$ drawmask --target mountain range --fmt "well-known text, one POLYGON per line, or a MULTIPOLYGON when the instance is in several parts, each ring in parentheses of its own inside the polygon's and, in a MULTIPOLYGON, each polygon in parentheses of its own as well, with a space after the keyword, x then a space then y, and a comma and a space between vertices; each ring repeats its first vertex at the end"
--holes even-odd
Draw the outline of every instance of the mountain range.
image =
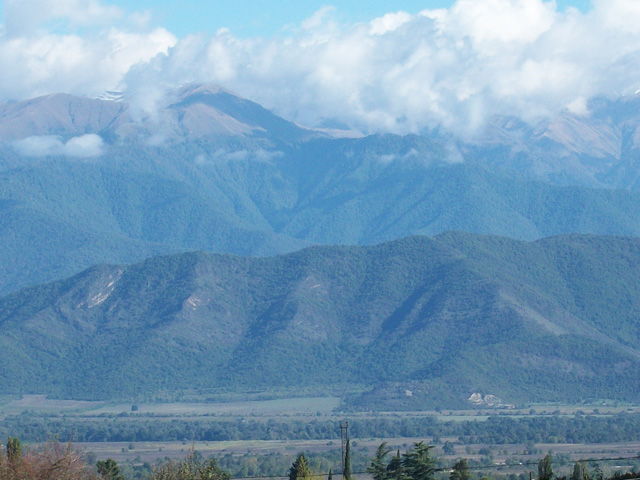
POLYGON ((549 401, 582 402, 609 399, 638 402, 640 389, 640 282, 640 239, 581 235, 558 236, 533 242, 516 241, 502 237, 450 232, 433 237, 412 237, 369 247, 319 246, 276 257, 245 257, 204 253, 188 253, 160 256, 132 265, 99 265, 64 280, 16 292, 0 299, 0 387, 4 393, 36 393, 73 398, 154 398, 162 393, 189 390, 202 392, 318 388, 351 390, 360 385, 365 391, 348 397, 347 406, 357 408, 469 407, 471 400, 496 397, 509 404, 549 401))
POLYGON ((0 348, 0 388, 7 393, 35 393, 74 398, 152 398, 187 389, 203 392, 333 388, 350 392, 344 399, 348 408, 468 407, 470 403, 515 404, 543 401, 639 400, 640 226, 640 96, 592 100, 583 116, 568 112, 533 125, 516 118, 493 118, 471 138, 438 129, 407 135, 363 134, 347 127, 314 129, 291 123, 255 103, 214 85, 187 85, 177 90, 131 99, 125 91, 93 99, 60 94, 0 105, 0 348))
POLYGON ((370 245, 412 235, 434 235, 450 230, 507 236, 515 239, 532 240, 560 234, 638 235, 640 228, 640 194, 637 181, 638 97, 592 101, 588 117, 568 113, 532 126, 513 118, 494 118, 476 138, 465 141, 441 130, 405 136, 385 134, 364 136, 351 130, 305 128, 281 118, 257 104, 216 86, 187 85, 142 108, 139 99, 129 99, 126 93, 95 99, 58 94, 0 106, 0 294, 66 277, 98 263, 132 263, 154 255, 198 250, 245 255, 275 255, 318 244, 370 245))

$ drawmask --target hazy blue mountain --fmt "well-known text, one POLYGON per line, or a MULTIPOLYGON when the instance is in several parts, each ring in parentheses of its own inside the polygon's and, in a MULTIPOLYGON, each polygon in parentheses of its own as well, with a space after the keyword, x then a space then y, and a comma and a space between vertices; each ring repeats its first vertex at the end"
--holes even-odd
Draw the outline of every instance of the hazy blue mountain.
POLYGON ((354 132, 331 132, 306 129, 280 118, 255 103, 214 86, 188 85, 164 98, 154 114, 143 114, 124 94, 108 100, 56 95, 0 106, 0 264, 0 294, 67 276, 98 263, 129 263, 155 254, 199 250, 247 255, 268 255, 293 251, 314 244, 373 244, 415 234, 431 235, 453 229, 530 240, 563 233, 634 235, 640 234, 640 192, 634 191, 636 98, 594 105, 592 117, 567 116, 539 131, 515 120, 498 120, 479 144, 463 144, 440 132, 425 136, 374 135, 362 138, 346 138, 354 132), (99 156, 70 156, 63 144, 88 134, 99 135, 103 142, 99 156), (605 184, 625 186, 628 190, 597 188, 605 184), (24 141, 33 142, 29 155, 25 155, 24 141), (51 141, 58 147, 48 152, 51 141))
POLYGON ((580 401, 607 398, 637 401, 640 390, 640 329, 636 321, 640 312, 640 239, 590 236, 560 236, 529 243, 499 237, 447 232, 434 238, 414 237, 370 247, 314 247, 282 256, 262 258, 192 253, 157 257, 129 266, 100 265, 62 281, 23 290, 0 299, 0 387, 4 393, 39 393, 86 398, 151 396, 184 388, 241 390, 328 385, 368 385, 372 392, 349 400, 354 406, 413 408, 428 405, 466 405, 471 394, 494 395, 511 404, 532 401, 580 401))
POLYGON ((30 137, 56 135, 65 139, 86 134, 98 134, 113 144, 142 144, 179 143, 208 139, 236 137, 262 140, 266 145, 273 141, 296 142, 309 137, 326 135, 320 132, 302 128, 273 114, 259 105, 216 86, 208 85, 189 85, 169 93, 159 101, 155 109, 141 110, 134 101, 131 105, 124 94, 107 99, 78 97, 66 94, 53 94, 26 101, 0 105, 0 141, 13 141, 30 137))
POLYGON ((495 118, 488 124, 479 138, 465 146, 466 155, 474 157, 485 163, 516 173, 562 185, 581 185, 598 187, 639 189, 640 185, 638 181, 640 169, 640 93, 615 99, 596 98, 587 103, 587 111, 580 114, 564 112, 556 118, 546 119, 534 125, 529 125, 516 118, 495 118))

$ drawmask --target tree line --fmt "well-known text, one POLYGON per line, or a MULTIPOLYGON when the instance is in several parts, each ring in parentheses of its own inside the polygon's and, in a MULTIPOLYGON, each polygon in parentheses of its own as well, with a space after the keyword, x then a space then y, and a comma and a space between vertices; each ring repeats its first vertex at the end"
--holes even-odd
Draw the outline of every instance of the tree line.
MULTIPOLYGON (((50 417, 22 414, 6 417, 0 426, 0 438, 13 435, 32 442, 42 442, 54 434, 64 440, 90 442, 187 441, 272 440, 340 439, 340 433, 334 421, 320 419, 309 421, 291 420, 283 421, 248 418, 226 419, 173 419, 134 417, 77 418, 71 417, 50 417)), ((572 417, 552 416, 536 416, 516 418, 494 416, 485 421, 442 421, 433 416, 406 418, 384 418, 358 419, 351 424, 353 437, 393 438, 406 437, 421 438, 455 437, 460 444, 563 443, 607 443, 631 441, 640 441, 640 414, 619 414, 603 417, 577 415, 572 417)))

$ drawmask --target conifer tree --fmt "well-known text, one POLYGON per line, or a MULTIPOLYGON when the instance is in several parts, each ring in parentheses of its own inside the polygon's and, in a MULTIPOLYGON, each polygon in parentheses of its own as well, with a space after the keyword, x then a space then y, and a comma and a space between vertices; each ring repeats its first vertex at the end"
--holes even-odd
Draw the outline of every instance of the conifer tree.
POLYGON ((392 458, 387 466, 387 473, 388 471, 387 480, 402 480, 404 475, 404 471, 402 463, 402 458, 398 449, 396 455, 392 458))
POLYGON ((289 480, 294 480, 311 479, 311 473, 309 465, 304 453, 300 453, 290 468, 288 475, 289 480))
POLYGON ((371 474, 374 480, 387 480, 388 474, 387 466, 384 461, 385 457, 390 451, 387 447, 387 443, 383 442, 377 449, 374 458, 371 463, 371 465, 367 468, 367 472, 371 474))
POLYGON ((426 445, 422 442, 417 442, 412 449, 403 455, 402 462, 404 476, 409 479, 414 480, 432 480, 435 472, 435 462, 430 455, 430 450, 434 447, 426 445))
POLYGON ((343 475, 344 480, 351 480, 351 460, 350 445, 350 441, 351 440, 347 439, 345 450, 345 466, 344 470, 343 475))

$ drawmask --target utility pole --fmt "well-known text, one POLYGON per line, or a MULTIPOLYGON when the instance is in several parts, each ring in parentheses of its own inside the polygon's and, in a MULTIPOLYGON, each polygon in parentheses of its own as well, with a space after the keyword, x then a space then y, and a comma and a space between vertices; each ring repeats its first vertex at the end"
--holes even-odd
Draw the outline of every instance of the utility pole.
POLYGON ((340 423, 341 434, 342 452, 341 458, 342 462, 342 467, 343 477, 345 470, 345 464, 346 444, 349 438, 348 430, 349 426, 348 421, 345 421, 345 423, 340 423))

